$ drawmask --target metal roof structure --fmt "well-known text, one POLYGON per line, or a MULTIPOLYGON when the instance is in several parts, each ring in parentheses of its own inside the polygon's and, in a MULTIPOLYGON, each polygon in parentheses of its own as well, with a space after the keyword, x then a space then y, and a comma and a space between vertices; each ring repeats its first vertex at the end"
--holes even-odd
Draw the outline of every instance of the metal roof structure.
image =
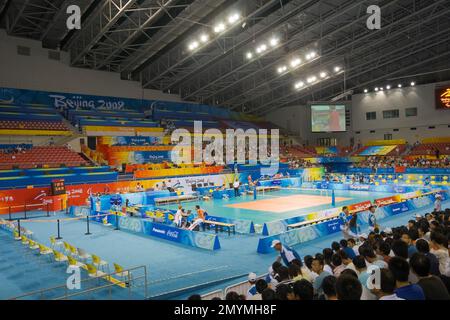
POLYGON ((450 1, 444 0, 221 0, 0 0, 0 25, 10 35, 40 40, 45 48, 68 51, 72 66, 120 73, 123 79, 141 80, 143 87, 181 95, 183 100, 220 106, 261 116, 284 106, 305 104, 309 101, 322 101, 346 99, 355 93, 378 86, 406 84, 413 80, 419 83, 437 82, 450 79, 450 1), (78 5, 82 13, 80 30, 67 30, 67 6, 78 5), (377 5, 381 10, 381 30, 370 30, 366 24, 368 18, 367 7, 377 5))

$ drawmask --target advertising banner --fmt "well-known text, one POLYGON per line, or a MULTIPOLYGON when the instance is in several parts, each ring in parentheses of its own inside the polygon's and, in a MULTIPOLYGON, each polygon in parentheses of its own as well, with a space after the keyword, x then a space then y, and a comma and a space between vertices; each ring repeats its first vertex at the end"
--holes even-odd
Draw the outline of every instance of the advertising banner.
MULTIPOLYGON (((119 220, 119 229, 159 238, 184 245, 209 250, 220 250, 220 244, 218 236, 214 234, 185 230, 166 225, 155 223, 147 219, 131 218, 129 217, 117 216, 119 220)), ((116 216, 111 214, 108 218, 109 223, 114 226, 116 225, 116 216)))

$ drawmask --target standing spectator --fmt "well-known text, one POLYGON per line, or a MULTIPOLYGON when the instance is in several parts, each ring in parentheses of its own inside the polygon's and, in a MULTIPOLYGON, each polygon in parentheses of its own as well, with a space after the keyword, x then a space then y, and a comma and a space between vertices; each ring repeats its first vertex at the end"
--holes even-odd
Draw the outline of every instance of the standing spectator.
POLYGON ((408 262, 404 258, 398 257, 393 257, 389 262, 389 269, 392 273, 396 281, 396 287, 395 294, 400 298, 407 300, 425 300, 425 296, 423 291, 421 287, 416 284, 412 284, 408 281, 410 269, 408 262))
POLYGON ((294 260, 296 259, 300 261, 301 261, 301 257, 300 256, 294 249, 292 249, 287 246, 282 244, 279 240, 273 240, 272 243, 271 247, 280 252, 280 256, 278 257, 277 261, 283 260, 284 263, 287 267, 294 260))
POLYGON ((402 241, 406 243, 408 246, 408 258, 410 258, 413 254, 417 252, 417 250, 413 243, 411 238, 410 233, 413 233, 413 230, 417 233, 417 229, 412 229, 407 232, 403 232, 401 237, 402 241))
POLYGON ((428 257, 421 253, 416 253, 411 257, 410 262, 412 271, 416 274, 419 280, 417 284, 421 287, 424 293, 427 300, 450 300, 450 295, 441 279, 440 278, 430 274, 430 270, 431 266, 430 261, 428 257))

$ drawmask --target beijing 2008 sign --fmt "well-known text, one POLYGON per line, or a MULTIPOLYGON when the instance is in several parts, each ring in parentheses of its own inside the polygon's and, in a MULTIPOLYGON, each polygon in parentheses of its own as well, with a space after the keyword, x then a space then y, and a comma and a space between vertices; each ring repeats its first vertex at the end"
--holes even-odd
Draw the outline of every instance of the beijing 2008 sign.
POLYGON ((435 95, 436 97, 436 108, 439 109, 450 109, 450 86, 446 86, 446 87, 437 88, 436 91, 435 95))

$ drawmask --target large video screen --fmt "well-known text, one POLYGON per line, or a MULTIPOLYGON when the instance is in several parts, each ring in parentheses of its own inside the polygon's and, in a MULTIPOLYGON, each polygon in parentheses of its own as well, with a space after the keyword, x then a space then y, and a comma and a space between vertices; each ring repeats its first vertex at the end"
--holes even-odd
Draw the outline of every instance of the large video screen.
POLYGON ((312 132, 342 132, 346 131, 346 122, 345 105, 314 104, 311 107, 311 114, 312 132))
POLYGON ((444 87, 436 88, 436 94, 435 92, 436 100, 436 108, 439 109, 445 109, 450 110, 450 86, 448 86, 444 87))

